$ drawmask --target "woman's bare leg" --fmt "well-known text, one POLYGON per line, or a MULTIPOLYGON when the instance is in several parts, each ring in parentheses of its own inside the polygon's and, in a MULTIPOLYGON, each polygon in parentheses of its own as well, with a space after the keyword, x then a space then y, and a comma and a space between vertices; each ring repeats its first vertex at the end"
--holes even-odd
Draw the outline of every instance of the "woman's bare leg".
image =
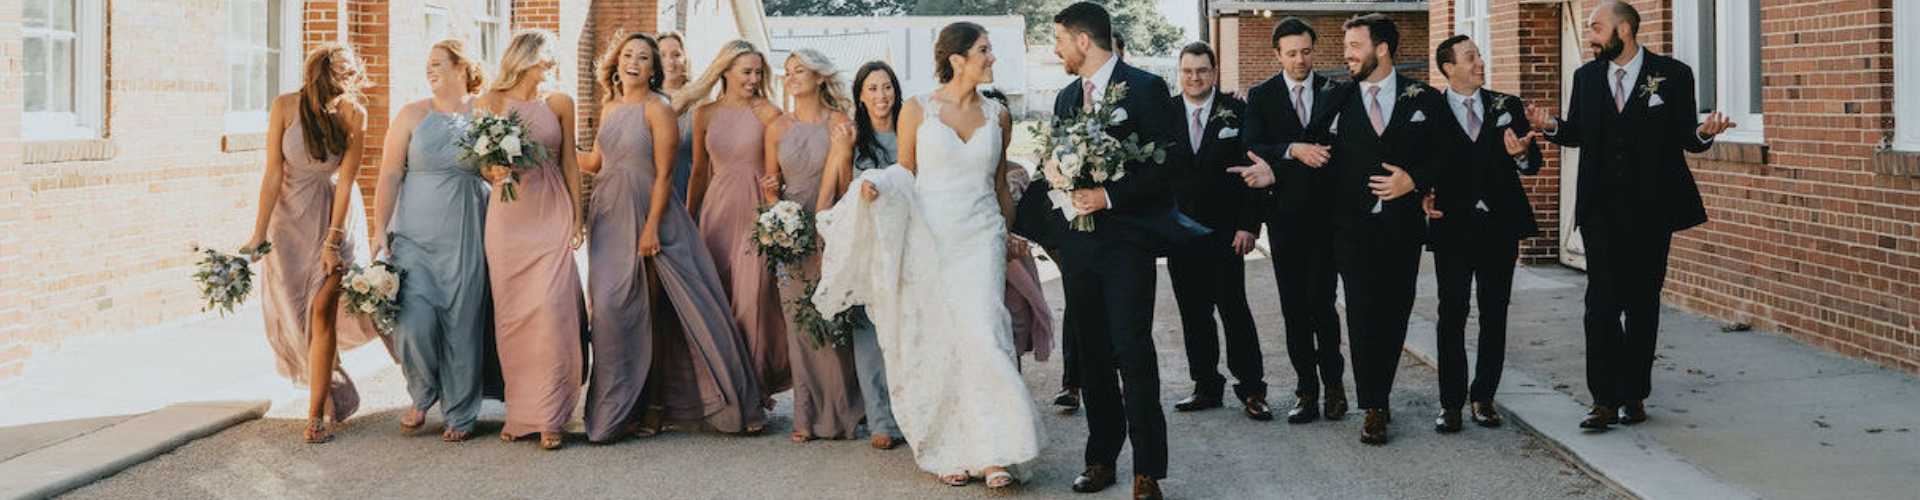
POLYGON ((309 351, 307 375, 310 395, 308 441, 325 438, 314 436, 314 422, 325 422, 331 401, 331 385, 332 373, 337 361, 335 321, 341 273, 330 270, 311 302, 309 310, 309 351))

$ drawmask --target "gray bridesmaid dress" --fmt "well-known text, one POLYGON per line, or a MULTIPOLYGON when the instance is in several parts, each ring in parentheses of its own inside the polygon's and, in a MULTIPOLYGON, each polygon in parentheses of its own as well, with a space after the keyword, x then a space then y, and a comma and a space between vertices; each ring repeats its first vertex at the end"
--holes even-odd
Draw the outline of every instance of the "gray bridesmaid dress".
POLYGON ((465 116, 431 111, 414 130, 406 153, 405 171, 388 234, 392 263, 404 271, 400 292, 402 306, 394 340, 414 408, 424 412, 439 402, 449 429, 471 433, 480 408, 488 332, 492 321, 487 311, 489 284, 482 238, 489 193, 485 179, 459 162, 455 140, 465 116))

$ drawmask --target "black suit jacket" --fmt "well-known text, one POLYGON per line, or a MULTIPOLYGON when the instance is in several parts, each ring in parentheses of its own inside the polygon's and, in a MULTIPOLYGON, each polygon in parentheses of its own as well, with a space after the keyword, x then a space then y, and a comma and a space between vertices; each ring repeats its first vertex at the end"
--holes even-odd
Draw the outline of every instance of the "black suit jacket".
POLYGON ((1630 75, 1635 83, 1623 111, 1616 111, 1608 80, 1609 62, 1592 61, 1576 70, 1568 113, 1549 140, 1558 144, 1580 148, 1575 210, 1575 225, 1584 225, 1603 207, 1614 207, 1617 216, 1656 222, 1655 228, 1673 233, 1705 223, 1707 218, 1698 188, 1685 159, 1685 152, 1705 152, 1712 144, 1697 137, 1698 120, 1693 72, 1685 63, 1647 50, 1638 75, 1630 75))
MULTIPOLYGON (((1128 91, 1119 105, 1128 114, 1125 122, 1106 128, 1108 134, 1122 139, 1137 134, 1141 141, 1156 143, 1168 151, 1164 163, 1134 162, 1125 165, 1126 176, 1103 184, 1113 206, 1092 215, 1097 229, 1088 233, 1069 229, 1067 220, 1053 207, 1046 192, 1052 188, 1044 176, 1038 176, 1029 186, 1017 210, 1014 232, 1059 254, 1061 265, 1073 271, 1101 265, 1100 257, 1114 245, 1124 245, 1161 257, 1175 246, 1210 230, 1177 213, 1171 182, 1173 166, 1190 163, 1190 151, 1178 147, 1179 136, 1184 135, 1179 110, 1171 106, 1169 88, 1161 78, 1118 61, 1107 85, 1126 84, 1128 91)), ((1079 79, 1061 89, 1054 106, 1055 116, 1077 116, 1083 108, 1079 79)))
POLYGON ((1436 126, 1455 127, 1445 109, 1445 100, 1440 91, 1404 75, 1397 75, 1394 96, 1385 95, 1389 89, 1382 89, 1380 99, 1395 99, 1392 115, 1386 118, 1384 133, 1376 134, 1372 127, 1359 82, 1351 81, 1339 85, 1330 97, 1337 100, 1330 113, 1317 117, 1310 125, 1304 142, 1333 145, 1332 158, 1325 167, 1333 178, 1326 209, 1335 227, 1350 227, 1378 219, 1394 237, 1423 242, 1426 228, 1424 211, 1420 208, 1420 200, 1433 181, 1430 165, 1434 160, 1436 126), (1415 183, 1414 192, 1384 203, 1380 214, 1370 212, 1378 200, 1369 189, 1370 177, 1390 173, 1380 166, 1384 163, 1395 165, 1405 170, 1415 183))
POLYGON ((1524 154, 1525 166, 1507 153, 1503 135, 1510 130, 1517 136, 1525 136, 1532 128, 1525 115, 1525 104, 1516 96, 1482 89, 1475 103, 1482 121, 1477 140, 1469 137, 1459 125, 1461 117, 1455 114, 1451 96, 1445 97, 1445 121, 1435 135, 1432 170, 1437 208, 1445 214, 1441 219, 1430 221, 1432 241, 1438 247, 1476 237, 1526 238, 1539 233, 1533 212, 1519 177, 1536 173, 1543 164, 1538 146, 1530 146, 1524 154), (1471 231, 1469 215, 1483 202, 1488 209, 1492 233, 1471 231))
POLYGON ((1261 200, 1245 183, 1241 176, 1227 171, 1228 167, 1250 165, 1241 136, 1244 132, 1243 117, 1247 112, 1246 104, 1235 97, 1216 90, 1210 104, 1207 121, 1203 123, 1200 145, 1196 153, 1189 133, 1193 119, 1188 113, 1183 94, 1170 97, 1176 109, 1181 112, 1181 133, 1178 137, 1178 147, 1193 153, 1188 163, 1174 165, 1174 190, 1180 211, 1200 224, 1216 230, 1216 236, 1236 230, 1258 233, 1258 226, 1262 220, 1258 206, 1261 200))
MULTIPOLYGON (((1312 207, 1323 206, 1333 183, 1330 171, 1308 167, 1297 161, 1285 159, 1286 149, 1293 143, 1303 139, 1306 129, 1300 125, 1299 111, 1294 109, 1288 84, 1283 75, 1275 76, 1255 86, 1248 92, 1248 113, 1244 116, 1243 139, 1249 149, 1262 157, 1274 170, 1275 184, 1261 191, 1269 217, 1297 214, 1312 207)), ((1313 73, 1306 82, 1314 94, 1308 121, 1330 113, 1337 105, 1333 96, 1339 84, 1313 73)))

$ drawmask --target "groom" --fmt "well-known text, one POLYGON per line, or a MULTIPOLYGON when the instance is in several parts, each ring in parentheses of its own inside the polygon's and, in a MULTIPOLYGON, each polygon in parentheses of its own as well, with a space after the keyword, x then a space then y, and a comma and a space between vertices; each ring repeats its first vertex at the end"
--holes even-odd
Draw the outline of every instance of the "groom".
POLYGON ((1119 104, 1129 118, 1105 129, 1110 135, 1123 138, 1135 134, 1168 150, 1165 164, 1128 163, 1122 179, 1071 192, 1072 206, 1095 221, 1096 229, 1090 232, 1071 230, 1065 217, 1050 206, 1044 174, 1030 187, 1016 220, 1015 231, 1051 250, 1061 265, 1067 304, 1065 321, 1076 326, 1077 341, 1073 343, 1089 431, 1085 455, 1086 470, 1073 483, 1074 492, 1095 493, 1115 483, 1115 465, 1123 445, 1130 441, 1133 448, 1134 498, 1161 498, 1157 480, 1165 477, 1167 466, 1166 424, 1160 408, 1158 363, 1150 328, 1155 294, 1156 256, 1165 255, 1172 246, 1207 231, 1176 214, 1167 166, 1184 164, 1190 151, 1176 146, 1182 122, 1166 83, 1158 77, 1120 62, 1114 54, 1110 13, 1096 3, 1080 2, 1067 7, 1054 16, 1055 50, 1068 72, 1080 78, 1057 95, 1054 115, 1067 118, 1086 111, 1117 85, 1126 85, 1125 97, 1119 104))

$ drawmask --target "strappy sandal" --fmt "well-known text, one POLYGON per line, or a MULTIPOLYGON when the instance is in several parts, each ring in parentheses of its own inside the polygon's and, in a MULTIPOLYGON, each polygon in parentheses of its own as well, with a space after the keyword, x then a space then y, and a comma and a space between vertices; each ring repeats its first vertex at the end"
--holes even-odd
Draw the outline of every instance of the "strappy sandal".
POLYGON ((411 435, 417 432, 424 426, 427 416, 425 412, 415 408, 409 408, 408 413, 404 414, 399 423, 402 432, 406 435, 411 435))
POLYGON ((985 481, 986 486, 992 490, 998 490, 1010 487, 1015 484, 1015 480, 1009 471, 1003 467, 992 467, 986 476, 985 481))
POLYGON ((541 432, 539 438, 539 445, 540 449, 549 451, 561 449, 564 439, 563 434, 557 433, 541 432))
POLYGON ((443 431, 441 438, 443 442, 454 443, 468 441, 472 436, 470 432, 457 430, 449 428, 443 431))
POLYGON ((790 436, 790 441, 796 444, 806 443, 807 442, 815 439, 814 437, 806 433, 798 431, 794 431, 790 436))
POLYGON ((304 432, 304 438, 306 443, 313 444, 319 444, 328 442, 332 440, 333 436, 324 418, 310 418, 304 432))
POLYGON ((940 481, 949 486, 958 487, 963 487, 968 485, 971 481, 971 476, 964 472, 939 477, 940 481))
POLYGON ((891 436, 882 434, 883 435, 875 435, 870 438, 870 444, 874 449, 881 450, 890 450, 894 448, 898 445, 897 441, 891 436))

